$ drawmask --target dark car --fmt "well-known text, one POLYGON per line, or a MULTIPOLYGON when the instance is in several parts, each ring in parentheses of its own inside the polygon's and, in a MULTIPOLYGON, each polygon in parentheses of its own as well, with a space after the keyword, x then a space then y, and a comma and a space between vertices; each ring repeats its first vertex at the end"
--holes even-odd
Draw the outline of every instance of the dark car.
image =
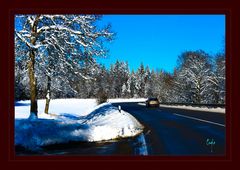
POLYGON ((159 103, 160 104, 158 99, 156 98, 148 98, 146 101, 146 107, 159 107, 159 103))

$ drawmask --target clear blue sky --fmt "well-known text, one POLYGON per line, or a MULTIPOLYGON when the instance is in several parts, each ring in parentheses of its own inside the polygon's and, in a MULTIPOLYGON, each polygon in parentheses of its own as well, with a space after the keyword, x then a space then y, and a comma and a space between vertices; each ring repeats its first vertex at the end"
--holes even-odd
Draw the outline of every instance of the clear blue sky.
POLYGON ((115 40, 111 43, 107 45, 110 51, 109 56, 104 59, 98 59, 98 61, 104 64, 108 69, 111 63, 115 63, 116 60, 127 61, 131 70, 136 70, 142 62, 150 67, 150 69, 162 69, 171 73, 176 65, 177 57, 183 52, 187 50, 196 50, 201 49, 210 54, 214 54, 223 50, 225 38, 225 15, 104 15, 100 23, 103 24, 112 23, 112 30, 117 33, 115 40))

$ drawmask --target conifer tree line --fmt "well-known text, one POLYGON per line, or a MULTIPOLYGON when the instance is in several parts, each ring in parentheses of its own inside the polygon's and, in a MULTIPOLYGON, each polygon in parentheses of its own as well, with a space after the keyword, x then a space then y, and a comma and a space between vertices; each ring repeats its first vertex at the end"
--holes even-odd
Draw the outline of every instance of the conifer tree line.
MULTIPOLYGON (((181 54, 178 58, 177 65, 172 73, 165 72, 164 70, 151 70, 148 66, 141 63, 137 70, 130 70, 128 63, 129 62, 119 61, 118 60, 107 69, 104 65, 98 64, 95 60, 90 63, 85 63, 83 67, 79 67, 79 72, 84 76, 82 77, 77 76, 69 70, 67 78, 62 79, 58 77, 51 80, 52 84, 50 88, 51 90, 51 98, 97 98, 102 93, 106 94, 108 98, 138 98, 157 97, 162 102, 184 103, 221 104, 225 104, 225 57, 224 53, 220 53, 215 56, 211 56, 200 49, 199 51, 187 51, 181 54), (91 77, 87 79, 83 78, 86 76, 91 77)), ((15 73, 15 99, 18 100, 29 99, 30 95, 29 92, 28 73, 23 71, 21 62, 16 62, 15 73)), ((38 99, 43 99, 46 97, 48 86, 48 78, 42 74, 37 76, 38 99)))

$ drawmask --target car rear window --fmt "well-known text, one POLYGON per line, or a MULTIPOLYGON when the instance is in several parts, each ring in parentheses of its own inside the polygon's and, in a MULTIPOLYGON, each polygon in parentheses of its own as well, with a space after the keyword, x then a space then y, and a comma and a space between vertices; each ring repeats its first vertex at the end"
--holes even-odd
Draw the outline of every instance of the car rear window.
POLYGON ((156 98, 150 98, 147 100, 151 100, 158 101, 158 99, 156 98))

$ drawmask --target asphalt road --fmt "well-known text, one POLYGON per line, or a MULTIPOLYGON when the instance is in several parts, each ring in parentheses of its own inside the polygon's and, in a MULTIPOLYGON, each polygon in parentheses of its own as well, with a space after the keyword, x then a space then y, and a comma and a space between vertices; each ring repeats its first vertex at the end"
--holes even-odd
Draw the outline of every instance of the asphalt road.
POLYGON ((165 108, 160 106, 159 108, 148 108, 142 103, 116 103, 112 105, 118 106, 119 104, 123 110, 130 113, 140 122, 145 126, 144 134, 146 142, 149 156, 150 155, 183 156, 181 155, 194 156, 225 155, 225 114, 221 113, 206 112, 200 111, 185 110, 181 109, 165 108))

